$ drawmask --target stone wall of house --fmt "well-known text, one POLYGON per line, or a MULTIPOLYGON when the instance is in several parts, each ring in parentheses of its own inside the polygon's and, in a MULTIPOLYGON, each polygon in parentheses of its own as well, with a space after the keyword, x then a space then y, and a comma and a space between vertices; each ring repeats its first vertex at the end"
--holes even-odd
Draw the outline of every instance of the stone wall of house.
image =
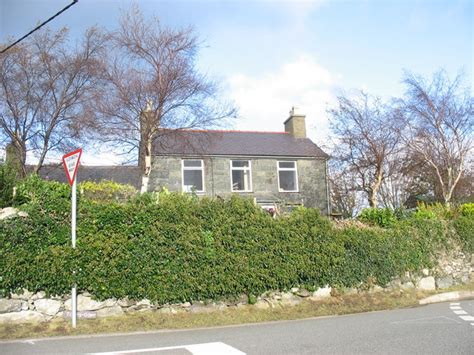
MULTIPOLYGON (((200 301, 171 304, 155 304, 146 299, 138 301, 126 299, 108 299, 104 301, 97 301, 88 293, 78 294, 77 301, 78 318, 97 318, 118 315, 135 312, 153 311, 165 314, 174 314, 184 312, 198 313, 218 311, 235 307, 240 307, 252 303, 256 309, 274 308, 280 306, 290 306, 298 304, 305 299, 318 300, 330 297, 335 293, 330 286, 311 291, 295 287, 288 291, 270 291, 263 294, 250 301, 245 294, 235 299, 218 302, 214 301, 204 302, 200 301)), ((356 294, 360 292, 381 292, 399 289, 416 289, 426 291, 432 291, 438 289, 445 289, 457 284, 461 284, 474 281, 474 255, 468 255, 457 249, 456 251, 440 258, 438 266, 431 270, 426 269, 419 273, 406 273, 404 277, 395 279, 384 289, 378 286, 373 286, 367 289, 367 285, 361 285, 360 289, 355 288, 337 291, 349 294, 356 294)), ((33 293, 23 290, 22 294, 14 294, 9 298, 0 298, 0 323, 49 321, 54 318, 71 318, 71 301, 69 297, 47 296, 44 292, 33 293)))
MULTIPOLYGON (((217 196, 226 197, 234 193, 244 196, 250 196, 255 197, 259 200, 276 200, 292 204, 302 204, 308 207, 318 208, 327 215, 327 202, 326 165, 325 160, 309 159, 297 159, 297 171, 299 192, 279 192, 278 183, 277 161, 288 160, 292 159, 251 158, 252 192, 231 192, 231 181, 230 158, 220 157, 204 157, 204 195, 213 197, 217 196)), ((154 156, 153 166, 150 177, 150 190, 158 190, 164 187, 171 191, 182 191, 182 174, 181 157, 166 157, 154 156)), ((250 158, 232 158, 236 160, 247 160, 250 158)))

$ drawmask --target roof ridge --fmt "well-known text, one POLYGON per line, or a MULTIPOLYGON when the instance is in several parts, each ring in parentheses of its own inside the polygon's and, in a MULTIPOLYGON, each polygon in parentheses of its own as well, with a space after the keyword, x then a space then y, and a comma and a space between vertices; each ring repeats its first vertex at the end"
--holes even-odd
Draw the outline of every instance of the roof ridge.
POLYGON ((289 134, 288 132, 272 131, 266 131, 246 130, 226 130, 196 129, 179 129, 161 128, 164 130, 168 130, 186 132, 209 132, 214 133, 212 132, 223 133, 253 133, 272 134, 289 134))

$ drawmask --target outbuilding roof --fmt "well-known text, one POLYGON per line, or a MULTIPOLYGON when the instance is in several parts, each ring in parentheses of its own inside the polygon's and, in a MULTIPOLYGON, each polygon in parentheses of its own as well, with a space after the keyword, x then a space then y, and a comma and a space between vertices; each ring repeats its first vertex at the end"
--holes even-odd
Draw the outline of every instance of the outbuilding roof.
POLYGON ((152 155, 176 155, 183 156, 187 155, 206 156, 256 156, 269 157, 273 156, 284 157, 326 158, 330 157, 326 153, 308 138, 295 138, 288 133, 284 132, 229 131, 219 130, 162 130, 153 143, 152 150, 152 155))

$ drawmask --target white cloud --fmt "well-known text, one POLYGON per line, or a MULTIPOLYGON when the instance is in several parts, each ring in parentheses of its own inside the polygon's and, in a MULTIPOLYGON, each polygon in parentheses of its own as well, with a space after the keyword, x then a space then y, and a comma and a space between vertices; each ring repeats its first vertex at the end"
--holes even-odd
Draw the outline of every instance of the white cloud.
POLYGON ((263 74, 257 77, 252 77, 241 74, 235 75, 229 78, 228 83, 230 90, 230 95, 239 109, 239 118, 236 124, 236 129, 244 130, 283 131, 283 123, 286 119, 292 106, 299 107, 301 112, 305 113, 308 136, 318 142, 325 141, 329 132, 328 127, 327 106, 335 101, 334 88, 336 77, 318 63, 311 57, 307 55, 302 55, 295 60, 284 65, 274 72, 263 74))

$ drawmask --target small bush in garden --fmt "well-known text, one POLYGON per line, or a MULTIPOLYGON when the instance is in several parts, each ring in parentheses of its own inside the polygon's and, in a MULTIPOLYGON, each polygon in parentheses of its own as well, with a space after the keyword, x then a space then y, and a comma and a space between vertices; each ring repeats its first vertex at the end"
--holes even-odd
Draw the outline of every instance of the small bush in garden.
POLYGON ((98 183, 89 181, 81 182, 78 187, 79 190, 84 197, 92 200, 99 201, 126 201, 128 200, 137 194, 137 190, 133 186, 125 184, 121 184, 111 181, 104 180, 98 183))
POLYGON ((381 208, 383 209, 375 208, 367 208, 362 210, 358 218, 361 221, 368 224, 381 227, 387 227, 395 224, 397 221, 394 211, 388 208, 381 208))
POLYGON ((459 209, 460 214, 465 217, 473 217, 474 219, 474 203, 465 203, 460 206, 459 209))
POLYGON ((398 221, 405 220, 412 217, 412 214, 415 212, 411 209, 408 209, 401 207, 394 209, 394 214, 398 221))
POLYGON ((14 201, 15 205, 20 206, 29 213, 36 214, 42 214, 47 220, 58 219, 65 222, 70 214, 70 203, 71 189, 69 185, 53 181, 48 181, 41 179, 37 174, 32 174, 17 184, 17 192, 14 201))
POLYGON ((418 204, 416 212, 414 214, 414 218, 427 219, 450 219, 454 218, 455 213, 455 209, 449 208, 444 205, 440 203, 426 204, 422 202, 418 204))
POLYGON ((44 180, 34 173, 20 182, 17 187, 17 194, 15 199, 17 204, 46 204, 46 206, 54 206, 59 201, 61 202, 70 198, 70 187, 66 184, 61 183, 54 181, 48 181, 44 180))

